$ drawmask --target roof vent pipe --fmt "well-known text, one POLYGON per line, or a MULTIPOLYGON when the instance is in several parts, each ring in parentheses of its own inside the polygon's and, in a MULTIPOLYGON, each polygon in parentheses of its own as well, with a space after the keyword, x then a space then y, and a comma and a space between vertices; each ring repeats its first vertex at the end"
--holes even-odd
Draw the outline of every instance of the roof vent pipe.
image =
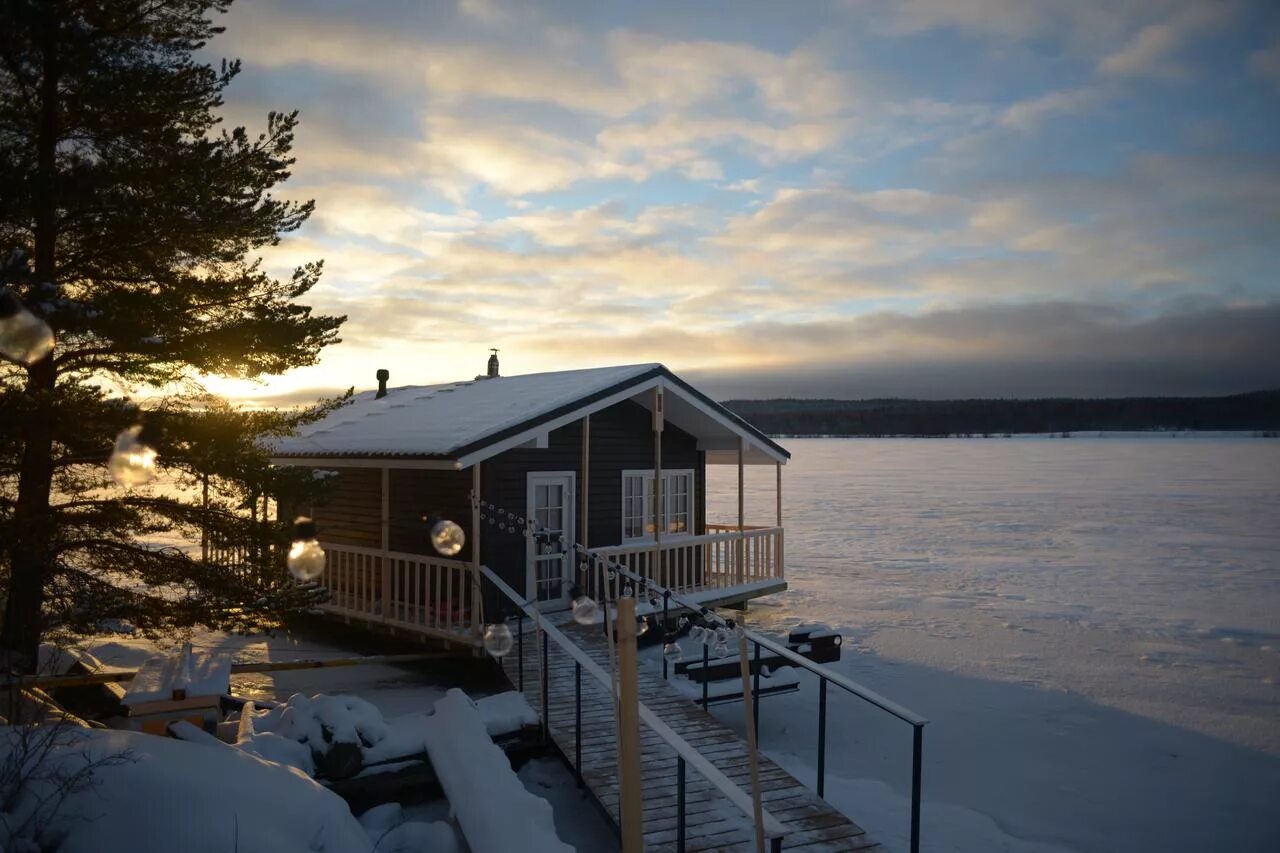
POLYGON ((377 369, 376 376, 378 383, 378 389, 375 398, 380 399, 387 395, 387 383, 389 379, 389 371, 386 369, 377 369))
POLYGON ((499 377, 499 362, 497 353, 500 351, 496 348, 491 348, 491 355, 488 360, 487 367, 487 378, 495 378, 499 377))

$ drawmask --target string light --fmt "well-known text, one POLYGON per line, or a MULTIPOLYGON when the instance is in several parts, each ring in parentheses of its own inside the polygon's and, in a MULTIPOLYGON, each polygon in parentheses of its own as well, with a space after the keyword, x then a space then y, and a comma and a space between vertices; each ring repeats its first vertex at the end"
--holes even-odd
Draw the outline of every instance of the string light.
POLYGON ((325 570, 327 558, 324 550, 317 540, 317 524, 310 518, 301 515, 294 522, 293 541, 287 557, 287 566, 290 573, 295 579, 305 582, 318 578, 325 570))
POLYGON ((645 617, 637 617, 636 636, 637 638, 646 634, 650 627, 649 620, 645 617))
POLYGON ((155 477, 157 452, 150 445, 150 436, 144 433, 144 427, 139 423, 120 432, 116 437, 113 451, 108 463, 109 472, 117 484, 129 488, 147 483, 155 477))
POLYGON ((482 640, 484 649, 487 653, 496 659, 502 658, 511 652, 515 643, 509 626, 504 622, 486 625, 482 640))
POLYGON ((666 642, 663 647, 663 654, 667 661, 673 664, 683 661, 683 653, 681 648, 676 642, 666 642))
POLYGON ((48 355, 54 348, 55 338, 48 324, 25 307, 17 297, 6 287, 0 287, 0 354, 16 362, 26 365, 34 364, 48 355))
POLYGON ((729 655, 729 648, 726 642, 716 642, 710 651, 718 658, 722 658, 729 655))
POLYGON ((461 552, 466 540, 465 532, 457 523, 435 514, 422 517, 427 526, 432 546, 440 554, 444 556, 454 556, 461 552))

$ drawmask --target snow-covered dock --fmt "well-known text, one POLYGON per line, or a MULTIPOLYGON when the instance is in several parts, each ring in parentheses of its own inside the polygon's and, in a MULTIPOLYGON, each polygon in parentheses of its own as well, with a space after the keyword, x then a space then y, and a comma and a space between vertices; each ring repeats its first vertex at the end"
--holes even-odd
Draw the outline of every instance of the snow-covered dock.
MULTIPOLYGON (((616 824, 619 819, 619 796, 616 768, 616 733, 608 688, 583 672, 580 681, 575 677, 575 661, 552 643, 548 647, 546 704, 550 736, 572 764, 578 759, 577 716, 581 708, 581 780, 616 824), (580 683, 581 702, 576 701, 580 683)), ((879 846, 861 827, 813 793, 804 784, 762 755, 759 762, 763 807, 787 830, 781 848, 811 853, 873 849, 879 846)), ((744 792, 750 795, 750 769, 746 743, 721 722, 698 707, 671 684, 641 670, 638 687, 643 703, 744 792)), ((677 753, 662 737, 647 726, 641 726, 645 850, 677 852, 679 829, 677 753)), ((690 769, 685 782, 685 851, 754 851, 754 831, 750 820, 715 787, 690 769)), ((525 620, 521 655, 513 652, 502 663, 513 684, 519 684, 523 666, 523 692, 534 709, 541 709, 539 666, 541 648, 531 620, 525 620)), ((599 627, 579 627, 564 613, 546 617, 606 672, 609 668, 608 645, 599 627)))

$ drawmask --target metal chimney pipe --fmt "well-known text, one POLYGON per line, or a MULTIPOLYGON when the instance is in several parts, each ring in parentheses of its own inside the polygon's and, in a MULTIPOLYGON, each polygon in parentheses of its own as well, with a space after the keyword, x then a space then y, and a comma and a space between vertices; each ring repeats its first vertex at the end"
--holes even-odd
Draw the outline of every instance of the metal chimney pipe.
POLYGON ((492 348, 491 355, 488 360, 487 367, 487 378, 495 378, 499 377, 499 370, 498 349, 492 348))
POLYGON ((386 369, 377 369, 376 376, 378 383, 378 389, 375 398, 380 399, 387 395, 387 383, 389 379, 389 371, 386 369))

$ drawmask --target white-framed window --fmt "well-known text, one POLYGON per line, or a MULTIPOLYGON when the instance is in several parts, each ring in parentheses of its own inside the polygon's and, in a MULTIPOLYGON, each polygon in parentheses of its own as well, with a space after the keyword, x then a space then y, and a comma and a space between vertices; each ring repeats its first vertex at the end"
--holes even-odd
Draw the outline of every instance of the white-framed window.
MULTIPOLYGON (((650 470, 625 470, 622 474, 622 541, 632 541, 653 538, 656 528, 654 506, 654 471, 650 470)), ((659 523, 664 536, 692 534, 695 526, 694 491, 694 471, 690 469, 663 470, 662 506, 659 523)))

